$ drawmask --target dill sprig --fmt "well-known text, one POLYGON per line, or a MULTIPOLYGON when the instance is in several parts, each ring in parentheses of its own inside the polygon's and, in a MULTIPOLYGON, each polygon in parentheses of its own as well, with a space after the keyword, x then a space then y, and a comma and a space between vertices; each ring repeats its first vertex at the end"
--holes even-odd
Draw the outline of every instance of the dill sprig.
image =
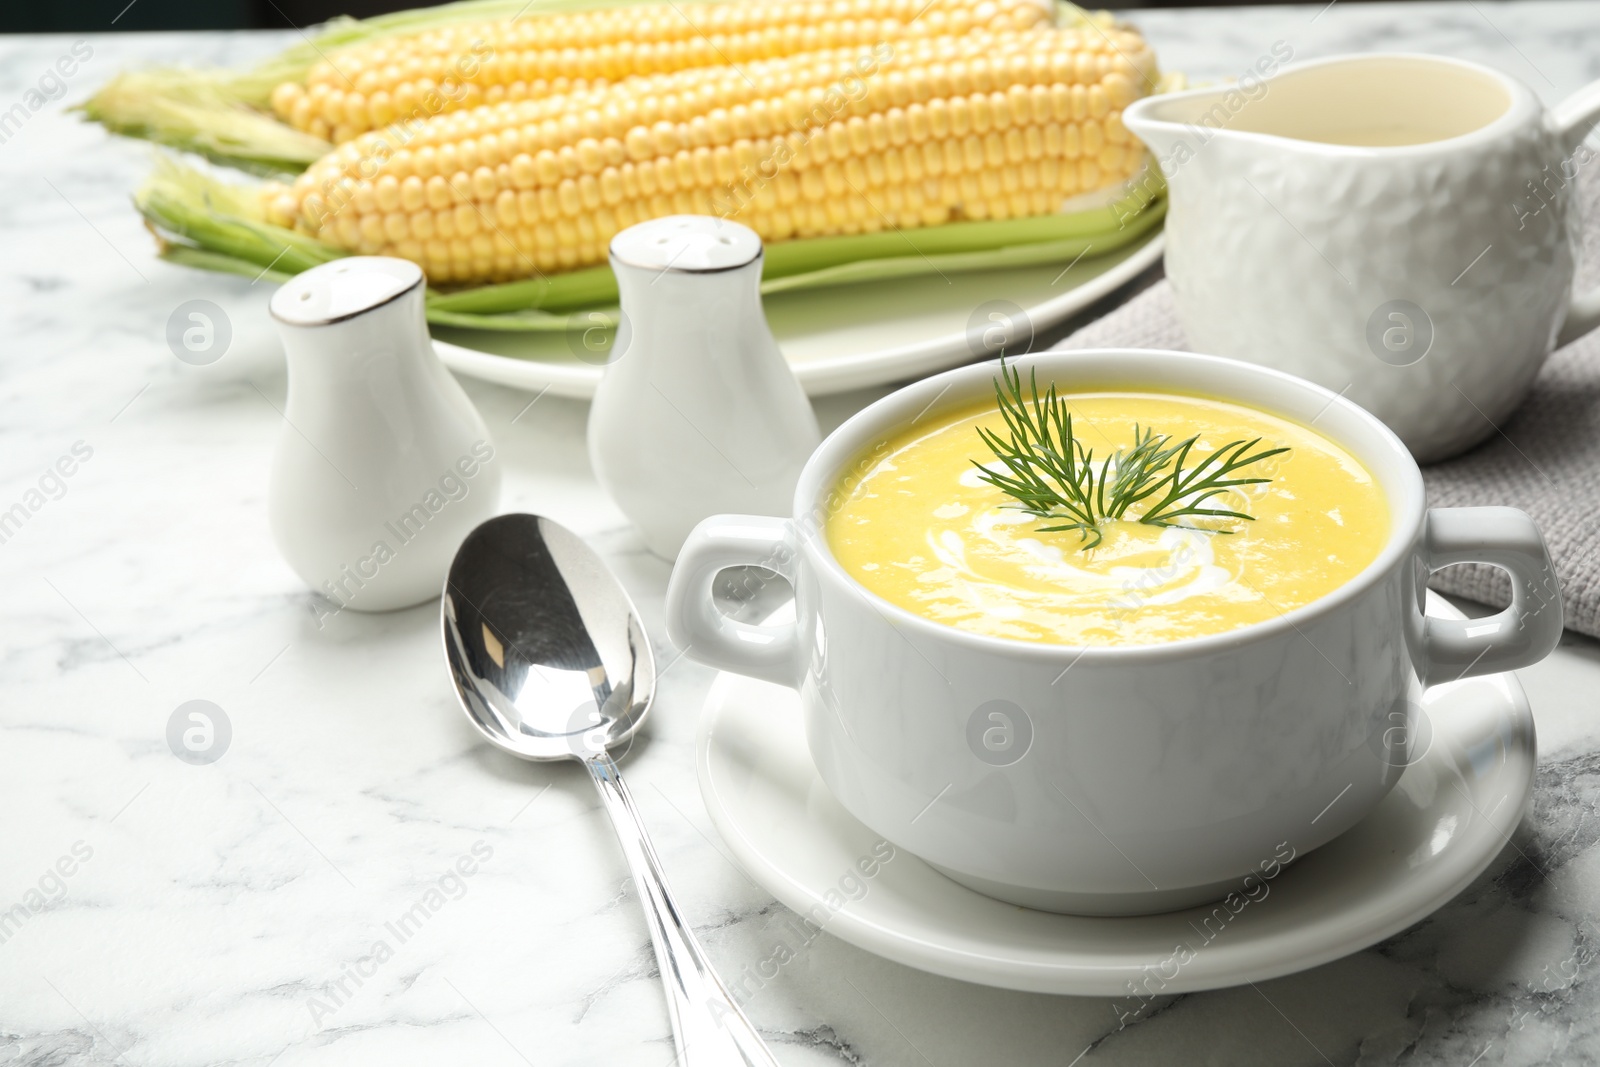
POLYGON ((1226 534, 1234 531, 1194 525, 1183 520, 1254 519, 1244 512, 1204 505, 1234 487, 1271 482, 1269 477, 1234 477, 1240 469, 1289 451, 1285 446, 1252 452, 1262 439, 1233 441, 1187 465, 1200 438, 1196 435, 1174 444, 1170 436, 1135 426, 1135 443, 1095 463, 1095 454, 1077 438, 1067 403, 1058 397, 1054 382, 1041 396, 1035 368, 1031 373, 1029 395, 1024 394, 1019 370, 1001 361, 1001 376, 994 381, 998 407, 1009 434, 1005 437, 983 426, 976 431, 1005 469, 999 472, 974 461, 982 479, 1018 501, 1013 506, 1054 524, 1040 527, 1040 532, 1076 531, 1085 550, 1096 548, 1103 540, 1102 523, 1126 518, 1135 505, 1146 504, 1136 520, 1144 524, 1226 534))

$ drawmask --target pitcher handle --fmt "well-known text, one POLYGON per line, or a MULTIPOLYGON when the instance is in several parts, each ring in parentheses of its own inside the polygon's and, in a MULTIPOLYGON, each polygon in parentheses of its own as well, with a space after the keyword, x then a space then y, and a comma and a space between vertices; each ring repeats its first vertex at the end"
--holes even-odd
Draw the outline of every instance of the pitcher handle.
MULTIPOLYGON (((1551 109, 1550 122, 1559 139, 1566 157, 1562 161, 1564 166, 1581 152, 1593 157, 1599 153, 1583 144, 1584 140, 1600 121, 1600 81, 1595 81, 1574 93, 1551 109)), ((1572 292, 1565 322, 1556 340, 1556 347, 1562 347, 1600 325, 1600 285, 1586 292, 1572 292)), ((1588 160, 1578 161, 1579 167, 1588 160)))

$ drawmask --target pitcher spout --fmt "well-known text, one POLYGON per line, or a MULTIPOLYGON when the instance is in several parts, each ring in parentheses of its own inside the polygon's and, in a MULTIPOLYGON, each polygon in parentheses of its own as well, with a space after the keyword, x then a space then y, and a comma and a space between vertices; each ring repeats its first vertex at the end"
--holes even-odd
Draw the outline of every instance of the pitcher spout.
MULTIPOLYGON (((1128 107, 1123 114, 1123 124, 1163 163, 1180 162, 1218 137, 1233 137, 1238 116, 1255 100, 1266 94, 1266 83, 1257 80, 1251 84, 1200 88, 1141 99, 1128 107)), ((1162 168, 1170 173, 1171 166, 1162 168)))

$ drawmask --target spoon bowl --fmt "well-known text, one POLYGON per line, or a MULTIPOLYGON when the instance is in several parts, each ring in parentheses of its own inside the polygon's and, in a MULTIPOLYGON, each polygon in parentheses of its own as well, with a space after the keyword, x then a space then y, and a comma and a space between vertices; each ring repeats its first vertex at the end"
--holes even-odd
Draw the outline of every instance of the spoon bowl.
POLYGON ((575 534, 551 520, 527 514, 509 514, 484 522, 465 539, 452 564, 441 604, 447 662, 464 710, 476 729, 495 746, 524 760, 590 759, 628 740, 641 726, 651 705, 655 681, 654 657, 632 601, 599 559, 575 534))

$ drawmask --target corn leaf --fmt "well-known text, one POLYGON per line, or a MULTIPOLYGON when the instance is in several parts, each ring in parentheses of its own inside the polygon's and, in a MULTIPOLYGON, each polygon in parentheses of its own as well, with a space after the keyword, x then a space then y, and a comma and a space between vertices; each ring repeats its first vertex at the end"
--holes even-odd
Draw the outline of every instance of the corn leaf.
POLYGON ((856 260, 793 275, 762 279, 762 293, 768 294, 836 285, 870 283, 911 276, 938 275, 1055 263, 1069 264, 1077 259, 1106 254, 1121 249, 1146 234, 1165 217, 1164 199, 1145 209, 1122 225, 1091 234, 998 247, 978 247, 973 250, 856 260))
MULTIPOLYGON (((1066 265, 1112 253, 1142 238, 1161 223, 1166 207, 1164 200, 1155 202, 1120 228, 1099 234, 1004 247, 930 255, 910 255, 846 262, 804 273, 774 278, 766 273, 760 287, 764 295, 849 284, 868 284, 900 278, 1052 264, 1066 265)), ((556 314, 530 309, 480 313, 457 311, 459 294, 429 294, 427 318, 436 325, 506 332, 566 332, 575 322, 584 327, 616 325, 616 305, 574 309, 570 314, 556 314), (590 317, 599 312, 602 322, 590 317)))
POLYGON ((299 172, 333 148, 330 143, 297 130, 239 101, 228 87, 226 75, 202 71, 163 69, 118 74, 81 107, 83 114, 115 133, 163 144, 259 175, 299 172))
MULTIPOLYGON (((1116 239, 1135 219, 1149 213, 1149 204, 1162 205, 1145 225, 1158 223, 1164 210, 1163 187, 1154 171, 1149 181, 1137 181, 1134 187, 1149 190, 1080 210, 1020 219, 958 222, 911 230, 889 230, 871 234, 809 238, 773 243, 765 248, 763 292, 779 291, 779 279, 789 289, 920 273, 937 273, 947 257, 985 253, 1020 245, 1083 240, 1108 252, 1141 234, 1143 230, 1116 239), (832 275, 839 281, 825 280, 820 273, 858 263, 895 261, 895 274, 832 275), (926 263, 927 270, 916 269, 915 262, 926 263)), ((443 310, 466 313, 491 314, 533 306, 557 311, 615 303, 618 294, 610 267, 595 267, 539 278, 481 286, 440 296, 436 306, 443 310)), ((943 269, 987 269, 980 260, 973 266, 959 266, 951 259, 943 269)), ((1079 245, 1067 253, 1069 258, 1088 245, 1079 245)), ((994 266, 1015 265, 998 261, 994 266)))
POLYGON ((183 244, 166 244, 159 253, 161 259, 181 265, 215 272, 235 274, 259 281, 265 280, 274 284, 281 284, 294 276, 293 272, 279 270, 275 268, 260 268, 253 262, 223 253, 183 244))
POLYGON ((163 157, 152 175, 134 196, 135 206, 156 231, 164 253, 173 240, 207 251, 254 264, 257 270, 273 268, 291 275, 342 256, 346 253, 296 231, 272 225, 261 219, 254 188, 227 183, 163 157))

